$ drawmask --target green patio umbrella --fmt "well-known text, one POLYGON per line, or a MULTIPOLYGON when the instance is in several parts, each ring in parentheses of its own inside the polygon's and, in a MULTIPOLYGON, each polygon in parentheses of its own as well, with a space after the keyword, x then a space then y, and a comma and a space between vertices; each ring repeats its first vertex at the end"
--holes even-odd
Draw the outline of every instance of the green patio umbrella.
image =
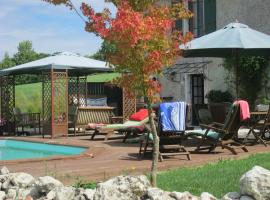
POLYGON ((183 57, 206 57, 235 58, 236 82, 236 95, 238 98, 238 74, 239 60, 240 56, 270 56, 270 36, 266 34, 257 31, 248 27, 247 25, 236 22, 229 24, 223 28, 216 31, 193 40, 185 44, 179 46, 179 48, 183 50, 183 57))

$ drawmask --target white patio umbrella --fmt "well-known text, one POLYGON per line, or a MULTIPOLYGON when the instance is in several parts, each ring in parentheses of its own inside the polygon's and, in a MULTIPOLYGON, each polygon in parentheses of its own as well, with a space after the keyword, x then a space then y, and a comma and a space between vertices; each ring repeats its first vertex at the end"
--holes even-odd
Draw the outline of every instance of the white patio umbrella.
POLYGON ((227 57, 235 58, 236 82, 236 94, 238 98, 238 74, 239 60, 240 56, 270 56, 270 36, 266 34, 257 31, 248 27, 247 25, 236 22, 235 23, 231 23, 221 29, 193 40, 185 44, 178 47, 183 50, 183 57, 214 57, 229 58, 227 57))

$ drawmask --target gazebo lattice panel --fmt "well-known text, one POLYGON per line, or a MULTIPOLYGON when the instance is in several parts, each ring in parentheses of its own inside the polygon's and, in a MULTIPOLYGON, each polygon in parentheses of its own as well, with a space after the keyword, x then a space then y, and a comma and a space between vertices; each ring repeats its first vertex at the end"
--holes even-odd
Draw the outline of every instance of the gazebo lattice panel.
POLYGON ((68 129, 68 90, 67 71, 63 72, 52 72, 52 137, 59 136, 67 135, 68 129))
POLYGON ((123 89, 123 119, 124 121, 128 119, 132 114, 136 112, 136 98, 130 98, 125 91, 124 87, 123 89))
POLYGON ((51 73, 43 73, 42 91, 42 109, 43 127, 43 135, 46 134, 50 135, 52 132, 51 121, 52 117, 51 108, 52 103, 51 100, 51 73))
POLYGON ((69 77, 68 82, 68 103, 71 104, 76 104, 79 106, 85 106, 86 104, 87 86, 86 81, 86 77, 69 77))
POLYGON ((13 76, 4 76, 2 77, 1 78, 1 118, 4 119, 5 123, 2 128, 2 131, 5 131, 9 133, 14 133, 15 129, 14 117, 13 113, 13 109, 15 106, 15 77, 13 76))
POLYGON ((50 73, 44 73, 43 76, 42 100, 43 114, 43 134, 49 135, 53 138, 59 136, 67 136, 68 130, 68 76, 67 71, 57 72, 52 70, 50 73))
POLYGON ((15 77, 13 76, 3 76, 1 79, 1 117, 8 121, 13 121, 13 109, 15 106, 15 77))

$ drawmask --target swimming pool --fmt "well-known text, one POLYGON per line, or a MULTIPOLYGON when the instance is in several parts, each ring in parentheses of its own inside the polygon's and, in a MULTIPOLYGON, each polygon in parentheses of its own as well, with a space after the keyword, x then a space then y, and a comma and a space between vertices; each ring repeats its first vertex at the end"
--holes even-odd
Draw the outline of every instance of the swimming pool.
POLYGON ((88 148, 70 146, 58 145, 46 144, 42 143, 30 142, 14 140, 0 140, 0 160, 10 160, 40 158, 44 158, 52 156, 61 156, 76 155, 80 154, 86 150, 88 148))

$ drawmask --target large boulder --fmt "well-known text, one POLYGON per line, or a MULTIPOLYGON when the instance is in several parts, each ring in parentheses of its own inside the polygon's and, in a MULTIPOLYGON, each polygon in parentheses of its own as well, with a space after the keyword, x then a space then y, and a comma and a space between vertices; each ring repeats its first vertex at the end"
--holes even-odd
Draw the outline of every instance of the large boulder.
POLYGON ((251 170, 247 172, 241 177, 240 182, 240 186, 241 194, 250 196, 257 200, 270 200, 270 171, 259 166, 254 166, 251 170))
POLYGON ((146 176, 119 176, 102 183, 98 183, 94 197, 94 200, 128 200, 126 199, 138 200, 145 195, 147 190, 150 185, 150 184, 146 176))
POLYGON ((43 176, 45 177, 40 177, 36 180, 35 184, 37 188, 40 192, 48 194, 47 193, 49 192, 53 189, 57 187, 63 187, 63 184, 59 181, 49 176, 43 176))
POLYGON ((34 177, 32 175, 25 173, 13 173, 10 178, 11 182, 14 186, 19 186, 17 187, 24 188, 29 187, 33 185, 35 181, 34 177))

